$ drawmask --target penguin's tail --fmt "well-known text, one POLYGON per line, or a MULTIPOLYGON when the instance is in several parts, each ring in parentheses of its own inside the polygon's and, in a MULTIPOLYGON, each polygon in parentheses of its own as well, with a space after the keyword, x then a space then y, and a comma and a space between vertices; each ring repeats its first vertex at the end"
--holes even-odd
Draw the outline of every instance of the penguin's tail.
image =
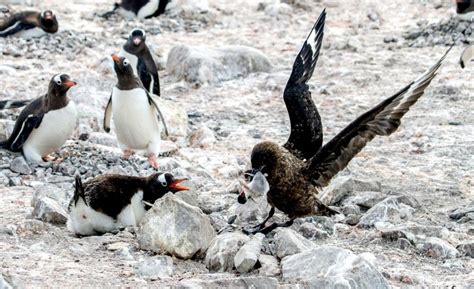
POLYGON ((85 192, 80 175, 78 173, 75 177, 75 189, 73 197, 74 205, 76 205, 76 204, 81 197, 86 203, 85 195, 85 192))
POLYGON ((8 140, 2 140, 4 141, 0 141, 0 149, 7 149, 9 148, 8 144, 8 140))
POLYGON ((3 100, 1 101, 0 102, 0 110, 14 108, 18 108, 24 106, 30 102, 30 100, 22 100, 18 101, 8 100, 3 100))

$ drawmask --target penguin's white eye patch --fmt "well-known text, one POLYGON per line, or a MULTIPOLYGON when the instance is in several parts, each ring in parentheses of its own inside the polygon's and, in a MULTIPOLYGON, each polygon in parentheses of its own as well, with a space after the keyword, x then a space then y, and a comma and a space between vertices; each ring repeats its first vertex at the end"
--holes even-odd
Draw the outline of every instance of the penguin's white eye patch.
POLYGON ((161 185, 165 187, 167 186, 167 182, 165 176, 165 174, 162 174, 158 176, 158 180, 161 184, 161 185))
POLYGON ((128 66, 129 64, 129 62, 126 58, 123 62, 124 67, 125 66, 128 66))
POLYGON ((62 83, 61 79, 61 75, 59 74, 55 76, 53 80, 54 80, 57 85, 61 85, 62 83))

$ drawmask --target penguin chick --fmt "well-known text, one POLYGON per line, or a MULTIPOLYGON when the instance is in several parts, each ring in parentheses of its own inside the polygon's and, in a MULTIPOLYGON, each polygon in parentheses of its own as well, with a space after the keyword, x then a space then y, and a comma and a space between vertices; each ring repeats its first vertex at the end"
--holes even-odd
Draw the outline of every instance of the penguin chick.
POLYGON ((19 36, 25 38, 41 37, 47 33, 56 33, 58 30, 58 22, 54 13, 50 10, 46 10, 41 13, 36 11, 29 11, 21 12, 14 14, 5 20, 0 26, 0 37, 4 37, 12 35, 19 36))
POLYGON ((0 142, 0 148, 7 149, 14 152, 22 152, 27 161, 45 165, 47 161, 52 159, 49 154, 59 149, 72 134, 76 124, 77 113, 75 105, 67 96, 67 91, 72 87, 76 85, 76 82, 72 81, 68 75, 64 74, 57 74, 50 81, 47 93, 29 103, 21 112, 15 124, 12 134, 7 140, 0 142))
POLYGON ((160 96, 160 89, 159 78, 157 68, 149 49, 146 44, 146 34, 144 30, 140 29, 133 29, 130 33, 126 42, 123 46, 119 55, 128 59, 135 74, 139 78, 146 89, 150 93, 160 96))
POLYGON ((136 150, 147 150, 149 163, 155 168, 158 167, 157 157, 160 149, 161 136, 159 122, 160 118, 164 126, 165 132, 167 135, 167 128, 158 106, 153 98, 143 86, 141 82, 134 74, 132 66, 127 58, 121 57, 114 54, 112 58, 114 62, 114 67, 118 81, 113 90, 105 110, 104 123, 104 131, 110 132, 110 120, 113 115, 119 147, 124 151, 124 157, 127 158, 136 150))
POLYGON ((158 172, 146 177, 141 177, 111 174, 112 175, 101 175, 82 184, 80 176, 76 176, 75 185, 75 191, 68 208, 69 214, 67 225, 68 229, 77 235, 91 235, 115 231, 123 228, 127 226, 134 226, 138 224, 145 213, 155 201, 169 192, 175 193, 179 191, 188 190, 189 188, 181 184, 186 178, 175 178, 172 174, 168 173, 158 172))

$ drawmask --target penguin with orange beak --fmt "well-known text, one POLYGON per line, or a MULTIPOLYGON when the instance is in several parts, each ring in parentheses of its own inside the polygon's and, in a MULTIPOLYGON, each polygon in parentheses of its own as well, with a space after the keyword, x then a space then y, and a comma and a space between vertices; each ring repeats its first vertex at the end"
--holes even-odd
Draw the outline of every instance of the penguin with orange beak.
POLYGON ((76 124, 77 112, 74 102, 68 98, 67 93, 71 87, 75 86, 76 82, 72 81, 67 74, 57 74, 51 80, 49 84, 48 92, 44 95, 37 98, 28 104, 21 112, 15 124, 14 129, 10 137, 4 141, 0 141, 0 148, 22 153, 27 161, 45 165, 54 158, 48 155, 60 148, 72 134, 76 124))
POLYGON ((127 226, 134 226, 138 224, 146 212, 153 205, 155 201, 169 192, 174 193, 190 189, 181 183, 186 181, 186 178, 177 178, 170 173, 158 172, 146 177, 142 177, 112 174, 101 175, 89 180, 83 184, 80 177, 76 175, 75 191, 68 208, 69 216, 67 226, 70 231, 80 236, 99 234, 116 231, 127 226))
POLYGON ((161 129, 160 122, 162 123, 166 135, 168 134, 166 124, 159 108, 153 96, 144 88, 142 83, 134 73, 131 62, 126 58, 113 54, 112 57, 117 78, 117 83, 113 89, 105 110, 103 127, 106 132, 110 132, 110 123, 113 116, 118 143, 124 154, 124 158, 127 159, 136 151, 146 151, 150 165, 156 169, 158 166, 157 157, 160 151, 161 135, 161 129))

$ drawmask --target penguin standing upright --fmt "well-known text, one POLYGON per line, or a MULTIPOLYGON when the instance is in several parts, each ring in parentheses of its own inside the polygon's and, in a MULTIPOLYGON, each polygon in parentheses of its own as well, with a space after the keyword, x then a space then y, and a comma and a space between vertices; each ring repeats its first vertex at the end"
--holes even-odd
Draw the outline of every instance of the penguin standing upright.
POLYGON ((166 135, 167 129, 159 108, 153 98, 143 86, 141 82, 133 72, 132 66, 129 60, 123 57, 113 54, 114 67, 118 80, 106 107, 104 118, 104 131, 110 132, 110 121, 113 114, 117 137, 120 148, 124 151, 124 158, 128 158, 133 154, 134 150, 147 150, 149 163, 155 168, 158 167, 157 157, 160 149, 161 136, 159 122, 159 118, 163 123, 166 135))
POLYGON ((47 33, 56 33, 58 30, 58 22, 54 13, 50 10, 46 10, 42 12, 32 11, 21 12, 14 14, 8 18, 2 23, 0 25, 0 37, 4 37, 14 35, 26 38, 39 37, 44 35, 47 33))
POLYGON ((169 0, 123 0, 119 3, 115 3, 113 10, 106 13, 101 16, 107 18, 114 14, 118 11, 122 15, 128 18, 132 18, 137 17, 143 19, 155 17, 160 15, 164 13, 169 0))
POLYGON ((78 235, 90 235, 114 231, 124 227, 137 225, 145 213, 157 199, 169 192, 175 193, 179 191, 188 190, 189 188, 181 184, 187 178, 175 178, 172 174, 159 172, 146 177, 141 177, 111 174, 99 176, 82 184, 80 177, 76 175, 75 191, 69 205, 69 216, 67 224, 68 229, 78 235))
POLYGON ((73 82, 67 74, 57 74, 50 80, 48 91, 45 95, 35 99, 22 110, 15 124, 14 129, 11 135, 7 140, 0 142, 0 148, 7 149, 16 152, 22 152, 27 161, 33 162, 44 165, 46 161, 52 160, 49 154, 59 149, 72 134, 76 124, 77 113, 74 102, 69 99, 66 94, 69 89, 77 84, 73 82))
POLYGON ((144 30, 140 29, 135 29, 130 32, 127 41, 118 55, 128 59, 134 72, 142 82, 145 88, 151 93, 160 96, 160 89, 159 78, 157 68, 149 49, 146 44, 146 35, 144 30))

